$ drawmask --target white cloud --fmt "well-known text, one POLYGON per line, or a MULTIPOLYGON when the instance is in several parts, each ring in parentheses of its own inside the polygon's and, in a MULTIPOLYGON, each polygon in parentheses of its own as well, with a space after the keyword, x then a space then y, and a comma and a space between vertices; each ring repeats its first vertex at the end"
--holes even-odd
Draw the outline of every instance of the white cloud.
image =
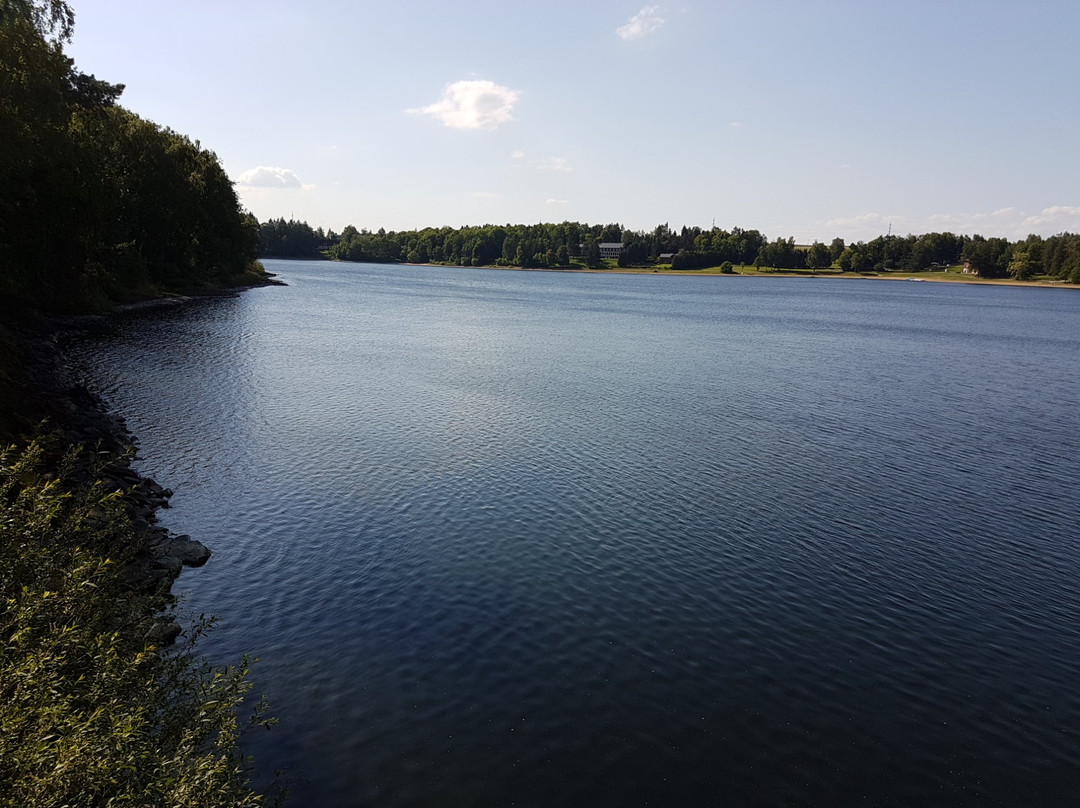
POLYGON ((1055 216, 1062 215, 1072 217, 1080 216, 1080 206, 1054 206, 1043 209, 1042 214, 1046 216, 1055 216))
POLYGON ((944 228, 956 227, 961 225, 971 217, 969 217, 953 214, 945 214, 940 213, 929 216, 928 221, 934 228, 934 230, 940 230, 944 228))
POLYGON ((440 100, 429 106, 405 110, 410 113, 428 115, 437 118, 445 127, 472 130, 482 129, 491 130, 513 120, 512 111, 521 93, 488 80, 464 80, 447 85, 440 100))
POLYGON ((544 203, 548 205, 565 206, 571 204, 569 200, 562 199, 548 198, 544 203))
POLYGON ((1013 235, 1021 225, 1024 214, 1011 207, 988 212, 960 213, 944 213, 934 214, 927 218, 924 229, 928 231, 948 230, 963 233, 978 233, 988 236, 1013 235))
POLYGON ((573 167, 569 163, 568 158, 558 157, 550 157, 539 162, 536 167, 538 171, 547 171, 568 173, 573 171, 573 167))
POLYGON ((1044 207, 1039 213, 1033 214, 1012 206, 989 211, 937 213, 922 217, 887 215, 872 212, 820 222, 808 227, 817 239, 823 231, 830 239, 835 234, 847 238, 869 240, 886 233, 891 222, 893 235, 913 234, 917 235, 933 232, 950 232, 958 234, 980 234, 987 237, 1003 237, 1013 240, 1023 239, 1031 233, 1047 237, 1056 233, 1080 231, 1080 206, 1058 206, 1044 207))
POLYGON ((869 212, 850 217, 842 217, 830 220, 826 224, 831 226, 842 227, 858 226, 883 223, 888 218, 877 213, 869 212))
POLYGON ((523 160, 525 157, 525 152, 521 150, 516 150, 511 153, 511 160, 523 160))
POLYGON ((729 124, 729 128, 737 129, 742 128, 744 124, 740 121, 734 121, 729 124))
POLYGON ((665 23, 665 19, 659 16, 660 7, 656 5, 650 5, 644 7, 636 14, 631 17, 626 24, 616 29, 616 34, 621 38, 628 41, 641 39, 658 30, 665 23))
POLYGON ((279 167, 258 166, 242 173, 236 182, 241 186, 248 187, 273 188, 299 188, 303 186, 298 176, 292 170, 279 167))
POLYGON ((1075 232, 1080 229, 1080 207, 1072 206, 1052 206, 1043 209, 1040 214, 1028 216, 1024 219, 1023 226, 1035 229, 1045 230, 1049 229, 1059 232, 1066 231, 1075 232))

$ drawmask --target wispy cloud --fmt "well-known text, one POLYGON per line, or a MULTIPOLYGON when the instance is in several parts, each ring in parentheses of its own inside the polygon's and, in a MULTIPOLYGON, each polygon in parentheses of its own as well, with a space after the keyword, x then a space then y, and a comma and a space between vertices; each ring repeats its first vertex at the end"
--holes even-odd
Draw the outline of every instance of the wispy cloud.
POLYGON ((644 7, 636 14, 629 18, 627 23, 617 28, 615 32, 621 39, 629 41, 641 39, 655 32, 664 25, 665 19, 659 16, 661 10, 659 5, 650 5, 644 7))
POLYGON ((836 227, 844 227, 874 225, 879 225, 889 222, 902 220, 902 217, 890 217, 874 212, 869 212, 847 217, 839 217, 828 221, 825 224, 836 227))
POLYGON ((937 214, 929 218, 931 222, 937 224, 948 224, 961 233, 978 233, 989 236, 1000 235, 1016 239, 1021 239, 1032 233, 1046 236, 1061 232, 1080 230, 1080 206, 1058 206, 1045 207, 1038 213, 1032 214, 1014 207, 1001 208, 988 213, 952 214, 937 214))
POLYGON ((740 129, 745 125, 740 121, 733 121, 729 124, 729 128, 736 129, 740 129))
POLYGON ((259 166, 243 172, 237 180, 237 184, 244 187, 271 188, 303 188, 301 181, 294 171, 286 168, 276 167, 259 166))
POLYGON ((542 171, 568 173, 573 171, 573 167, 569 163, 568 159, 563 157, 556 157, 552 156, 540 161, 536 165, 537 171, 542 171))
POLYGON ((541 159, 531 158, 527 159, 526 153, 520 149, 511 153, 512 165, 520 167, 530 167, 540 172, 570 173, 574 171, 573 166, 569 163, 569 159, 564 157, 552 156, 541 159))
POLYGON ((560 206, 566 206, 571 204, 570 200, 563 199, 549 198, 545 200, 545 204, 549 205, 560 206))
POLYGON ((1073 232, 1080 230, 1080 206, 1052 206, 1043 209, 1039 214, 1029 216, 1025 218, 1024 225, 1036 229, 1044 229, 1048 226, 1052 229, 1063 231, 1067 230, 1073 232))
POLYGON ((521 93, 488 80, 464 80, 447 85, 440 100, 428 106, 405 110, 409 113, 429 115, 437 119, 446 127, 469 130, 493 130, 513 120, 512 111, 521 93))
POLYGON ((1036 214, 1012 206, 1000 208, 991 211, 941 212, 921 217, 890 215, 868 212, 817 223, 806 228, 814 238, 838 235, 851 239, 871 239, 886 233, 891 223, 893 234, 921 234, 933 232, 950 232, 969 235, 980 234, 989 237, 997 236, 1017 240, 1032 234, 1047 236, 1062 232, 1075 232, 1080 230, 1080 206, 1066 206, 1058 205, 1044 208, 1036 214))
POLYGON ((1007 207, 988 212, 960 213, 940 213, 929 216, 926 222, 930 230, 939 230, 946 229, 969 233, 983 231, 983 235, 1002 235, 1008 232, 1013 234, 1027 215, 1012 207, 1007 207))

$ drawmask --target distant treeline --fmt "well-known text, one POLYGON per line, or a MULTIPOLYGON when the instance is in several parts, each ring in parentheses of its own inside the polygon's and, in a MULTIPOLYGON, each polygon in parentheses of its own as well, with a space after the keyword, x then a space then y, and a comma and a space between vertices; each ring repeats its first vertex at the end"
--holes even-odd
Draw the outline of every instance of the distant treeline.
POLYGON ((257 248, 260 257, 284 258, 323 258, 323 252, 340 238, 332 230, 325 234, 322 228, 313 229, 306 223, 280 218, 269 220, 260 224, 258 229, 257 248))
POLYGON ((1021 241, 941 233, 901 236, 888 235, 849 244, 839 237, 826 244, 796 245, 793 238, 769 240, 758 230, 683 227, 677 231, 664 224, 651 231, 632 231, 617 224, 591 225, 574 222, 530 225, 490 225, 456 228, 448 227, 396 232, 359 230, 349 225, 341 235, 312 228, 305 222, 276 219, 260 225, 260 255, 278 257, 318 257, 363 262, 445 263, 466 266, 506 266, 537 267, 602 266, 599 243, 622 242, 618 265, 627 267, 669 262, 672 269, 694 269, 732 264, 784 269, 840 269, 846 271, 916 271, 966 263, 982 277, 1028 279, 1039 274, 1080 284, 1080 235, 1066 233, 1045 238, 1034 234, 1021 241))
POLYGON ((58 311, 83 310, 164 290, 188 291, 232 282, 251 267, 256 257, 257 221, 241 211, 233 185, 214 154, 185 136, 140 117, 116 104, 124 85, 107 83, 78 71, 62 47, 71 35, 74 14, 60 0, 0 0, 0 299, 8 309, 30 307, 58 311))

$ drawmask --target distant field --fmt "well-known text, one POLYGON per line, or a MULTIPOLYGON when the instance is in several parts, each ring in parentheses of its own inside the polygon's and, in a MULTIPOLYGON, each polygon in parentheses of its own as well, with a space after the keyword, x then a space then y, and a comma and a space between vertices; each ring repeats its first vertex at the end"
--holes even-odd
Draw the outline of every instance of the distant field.
MULTIPOLYGON (((904 271, 877 271, 845 272, 835 268, 819 269, 784 269, 746 265, 735 265, 733 275, 777 277, 815 277, 830 278, 904 280, 910 279, 943 282, 953 282, 1000 285, 1062 287, 1069 288, 1080 288, 1056 278, 1043 275, 1035 276, 1027 281, 1016 281, 1009 278, 997 279, 987 279, 963 274, 961 265, 951 266, 944 270, 904 271)), ((627 273, 670 274, 675 275, 723 275, 719 266, 690 270, 672 270, 668 264, 651 267, 617 268, 612 260, 612 266, 597 271, 612 270, 627 273)))

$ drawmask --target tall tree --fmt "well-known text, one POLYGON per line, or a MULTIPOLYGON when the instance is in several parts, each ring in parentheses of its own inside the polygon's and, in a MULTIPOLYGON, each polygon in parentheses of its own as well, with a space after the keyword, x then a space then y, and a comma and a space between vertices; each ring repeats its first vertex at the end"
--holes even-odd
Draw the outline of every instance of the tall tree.
POLYGON ((589 241, 586 250, 586 266, 590 268, 598 268, 602 266, 602 260, 598 240, 594 238, 589 241))
POLYGON ((1016 249, 1013 253, 1007 269, 1009 275, 1015 279, 1020 281, 1029 280, 1033 273, 1033 263, 1030 258, 1029 253, 1026 249, 1016 249))
POLYGON ((807 251, 805 260, 807 268, 813 269, 826 268, 830 266, 832 262, 829 249, 823 243, 815 241, 807 251))
POLYGON ((229 281, 252 266, 255 240, 250 219, 242 213, 231 182, 214 155, 186 137, 151 123, 114 105, 123 88, 78 72, 61 47, 70 36, 73 17, 68 6, 58 0, 0 0, 0 299, 53 309, 77 309, 148 291, 147 283, 186 290, 229 281))

